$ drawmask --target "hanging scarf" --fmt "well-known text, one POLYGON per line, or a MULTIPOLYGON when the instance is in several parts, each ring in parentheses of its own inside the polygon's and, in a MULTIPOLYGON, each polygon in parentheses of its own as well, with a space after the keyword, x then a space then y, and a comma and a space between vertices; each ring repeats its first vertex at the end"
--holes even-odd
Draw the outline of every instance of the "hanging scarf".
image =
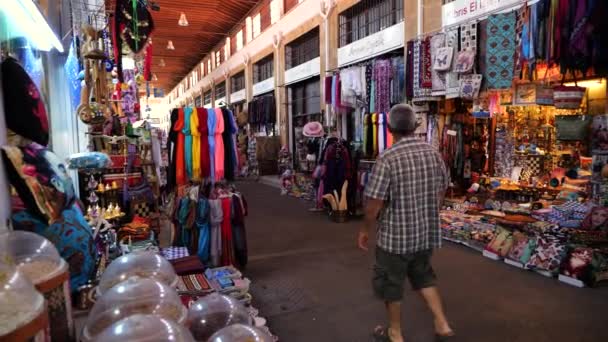
POLYGON ((224 218, 224 214, 222 208, 221 200, 209 200, 210 214, 211 239, 210 248, 211 264, 216 267, 220 265, 222 254, 222 234, 221 225, 224 218))
POLYGON ((190 130, 192 137, 192 180, 201 180, 201 142, 199 124, 199 119, 198 112, 196 108, 192 108, 192 113, 190 117, 190 130))
POLYGON ((224 124, 224 120, 222 111, 219 107, 215 109, 216 117, 216 128, 214 133, 215 143, 215 180, 218 181, 223 180, 225 175, 225 167, 224 163, 225 153, 225 149, 223 140, 222 135, 225 129, 224 124))
POLYGON ((207 109, 208 115, 207 125, 208 129, 208 137, 210 161, 210 179, 212 183, 216 181, 215 172, 215 152, 216 148, 215 143, 216 116, 215 109, 207 109))
POLYGON ((234 264, 234 251, 231 220, 232 207, 231 198, 221 198, 221 205, 223 214, 223 218, 221 226, 222 245, 221 254, 221 266, 230 266, 234 264))
POLYGON ((208 122, 208 114, 207 109, 203 108, 197 108, 197 111, 199 126, 198 125, 200 136, 200 163, 201 179, 209 178, 210 174, 210 155, 209 142, 208 135, 209 137, 208 122))
POLYGON ((383 113, 378 113, 378 153, 381 154, 383 153, 386 147, 385 142, 385 133, 386 125, 385 118, 383 113))
POLYGON ((184 127, 182 131, 185 137, 184 144, 185 155, 184 153, 187 181, 192 180, 193 172, 192 146, 192 137, 190 127, 191 119, 193 111, 191 107, 186 107, 184 110, 184 127))
POLYGON ((210 256, 210 244, 211 240, 210 221, 210 206, 208 200, 204 198, 201 198, 198 200, 197 209, 196 226, 199 232, 198 246, 197 250, 197 254, 201 262, 204 264, 208 263, 210 256))
POLYGON ((373 156, 375 157, 377 156, 379 151, 378 146, 378 114, 374 113, 373 115, 372 113, 372 130, 373 138, 372 143, 373 141, 373 156))
POLYGON ((176 179, 177 185, 185 185, 187 182, 186 178, 185 163, 185 136, 183 133, 183 129, 185 125, 184 116, 184 109, 179 107, 178 112, 178 116, 174 126, 173 125, 173 130, 177 132, 176 153, 175 158, 175 167, 176 179))

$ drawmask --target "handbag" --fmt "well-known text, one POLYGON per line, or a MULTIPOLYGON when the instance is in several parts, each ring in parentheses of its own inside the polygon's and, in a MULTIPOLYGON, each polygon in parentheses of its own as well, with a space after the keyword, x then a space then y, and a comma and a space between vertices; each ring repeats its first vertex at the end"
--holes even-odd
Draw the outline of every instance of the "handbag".
POLYGON ((477 98, 479 94, 480 89, 482 80, 482 74, 469 74, 467 75, 461 75, 459 82, 460 82, 460 97, 463 99, 467 99, 471 100, 477 98))
POLYGON ((577 86, 576 78, 574 78, 575 86, 567 86, 563 84, 563 77, 562 80, 562 84, 557 86, 553 87, 554 93, 553 99, 554 101, 554 105, 556 109, 576 109, 580 108, 581 104, 586 92, 586 88, 577 86))
POLYGON ((454 51, 453 47, 442 47, 436 50, 436 54, 433 65, 433 69, 436 71, 448 71, 451 67, 453 56, 454 51))
POLYGON ((556 115, 555 118, 556 136, 557 140, 571 141, 572 140, 584 140, 588 135, 588 129, 590 124, 592 120, 592 117, 588 115, 556 115))
POLYGON ((466 49, 459 52, 456 58, 456 64, 454 65, 453 72, 460 73, 467 73, 472 71, 475 61, 476 53, 474 49, 466 49))

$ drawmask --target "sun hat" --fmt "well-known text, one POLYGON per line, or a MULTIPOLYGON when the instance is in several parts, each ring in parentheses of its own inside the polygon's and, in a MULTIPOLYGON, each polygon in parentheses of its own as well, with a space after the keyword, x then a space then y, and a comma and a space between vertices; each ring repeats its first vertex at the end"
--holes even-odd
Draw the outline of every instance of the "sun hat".
POLYGON ((317 121, 313 121, 308 123, 303 127, 303 135, 307 137, 323 137, 325 133, 323 127, 321 123, 317 121))

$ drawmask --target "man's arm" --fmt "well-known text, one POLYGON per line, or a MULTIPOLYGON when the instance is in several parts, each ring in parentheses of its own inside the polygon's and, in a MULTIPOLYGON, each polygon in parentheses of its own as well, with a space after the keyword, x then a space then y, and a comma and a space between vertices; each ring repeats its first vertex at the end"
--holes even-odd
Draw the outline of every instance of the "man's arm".
POLYGON ((367 201, 365 209, 365 217, 364 222, 359 232, 358 243, 358 247, 364 251, 368 251, 369 233, 374 226, 376 225, 379 214, 389 196, 388 191, 390 184, 390 170, 387 163, 382 159, 378 159, 370 177, 370 180, 365 189, 365 194, 367 201))

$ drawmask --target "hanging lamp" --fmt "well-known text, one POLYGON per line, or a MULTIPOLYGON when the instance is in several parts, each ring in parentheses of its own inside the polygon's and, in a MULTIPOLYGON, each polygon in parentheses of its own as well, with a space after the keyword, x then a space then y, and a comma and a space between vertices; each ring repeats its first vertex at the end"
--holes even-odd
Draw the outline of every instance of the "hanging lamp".
POLYGON ((160 67, 164 67, 166 65, 164 59, 160 59, 159 64, 160 67))
POLYGON ((184 12, 181 12, 180 17, 178 23, 179 26, 185 27, 189 25, 189 23, 184 12))
POLYGON ((175 50, 175 48, 173 44, 172 40, 169 40, 167 44, 167 49, 170 50, 175 50))

